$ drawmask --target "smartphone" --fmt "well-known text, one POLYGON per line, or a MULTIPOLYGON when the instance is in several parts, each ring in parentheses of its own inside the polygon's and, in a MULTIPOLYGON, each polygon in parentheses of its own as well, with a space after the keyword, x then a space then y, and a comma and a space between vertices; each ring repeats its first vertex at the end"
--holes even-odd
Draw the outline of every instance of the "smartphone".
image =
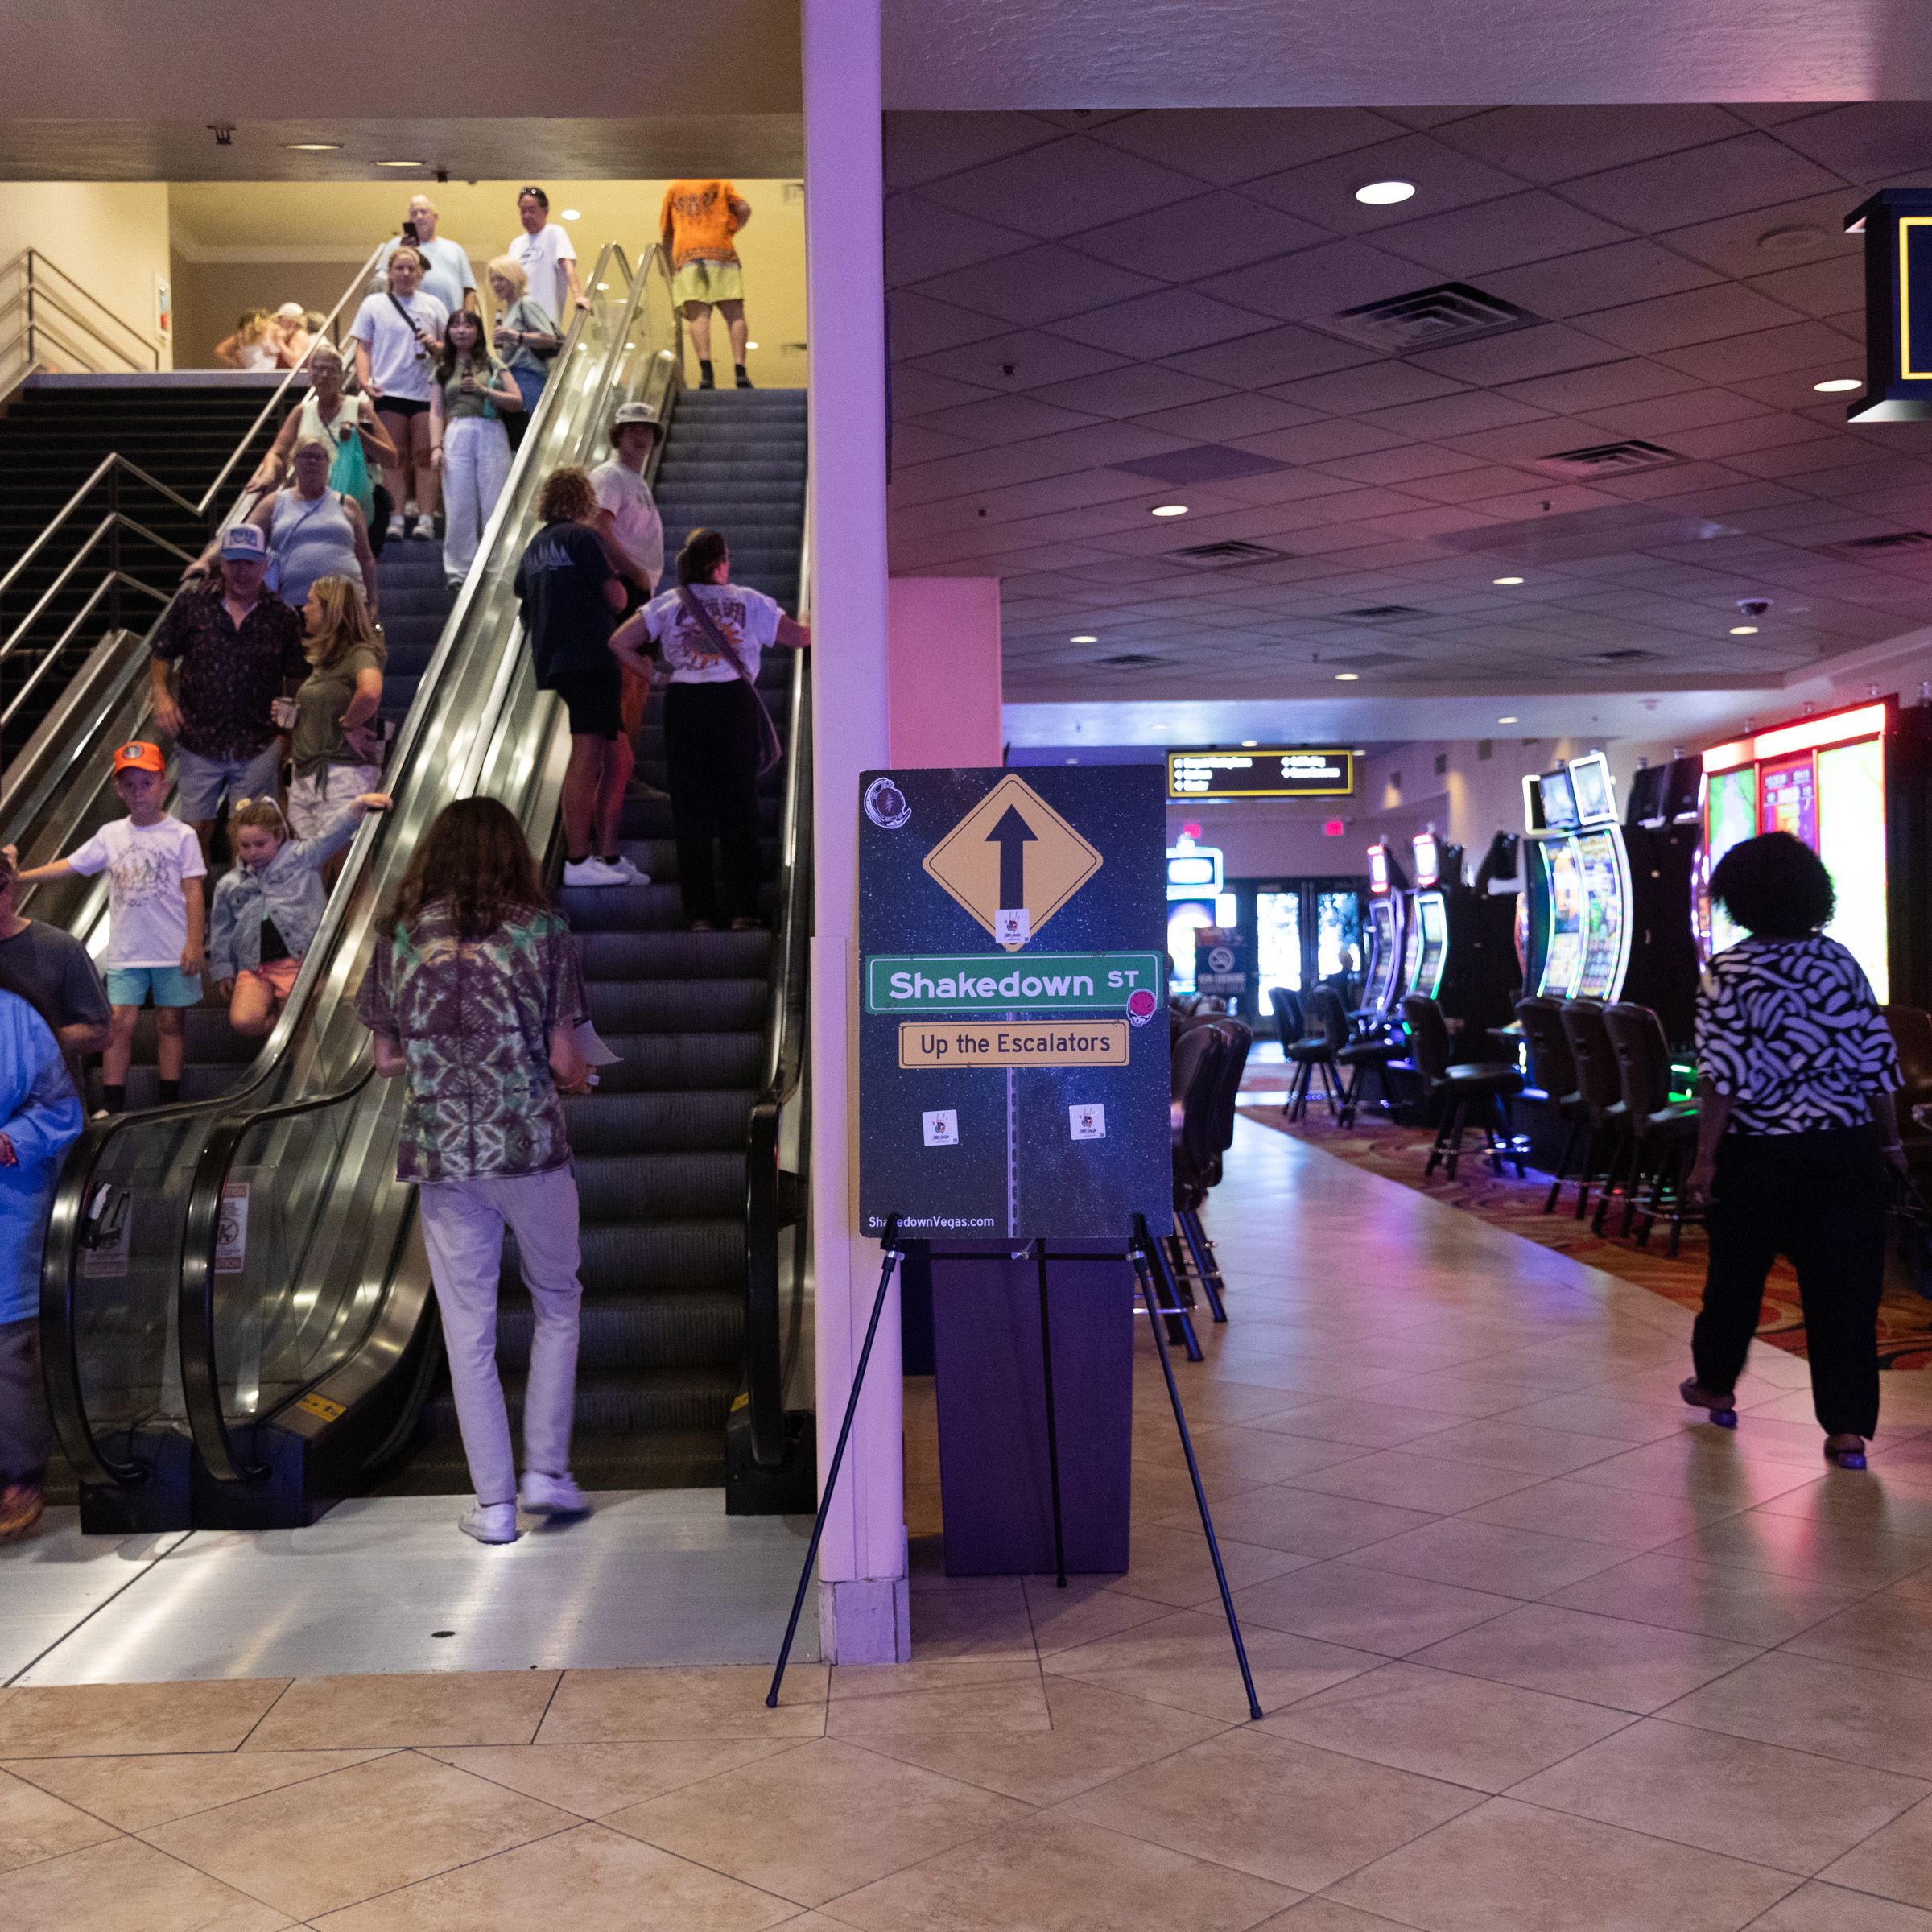
POLYGON ((401 228, 401 239, 413 244, 420 243, 415 221, 410 219, 404 221, 401 228))

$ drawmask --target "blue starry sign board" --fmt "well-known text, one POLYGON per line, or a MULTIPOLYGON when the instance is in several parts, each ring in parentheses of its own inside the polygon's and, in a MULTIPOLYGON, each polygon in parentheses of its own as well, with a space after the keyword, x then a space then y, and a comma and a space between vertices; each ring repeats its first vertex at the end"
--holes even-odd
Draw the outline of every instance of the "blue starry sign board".
POLYGON ((866 772, 860 780, 861 1229, 876 1237, 894 1213, 915 1238, 1124 1240, 1137 1212, 1157 1234, 1171 1228, 1163 784, 1158 767, 962 768, 866 772))

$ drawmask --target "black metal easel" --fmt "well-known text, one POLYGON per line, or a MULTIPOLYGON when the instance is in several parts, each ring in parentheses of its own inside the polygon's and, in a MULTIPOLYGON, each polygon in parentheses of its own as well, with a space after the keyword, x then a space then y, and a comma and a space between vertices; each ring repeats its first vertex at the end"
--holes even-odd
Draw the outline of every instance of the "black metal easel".
MULTIPOLYGON (((1172 1312, 1159 1307, 1156 1285, 1157 1260, 1143 1215, 1135 1214, 1125 1257, 1132 1262, 1151 1327, 1197 1502, 1253 1720, 1262 1717, 1243 1641, 1162 1331, 1162 1319, 1172 1312)), ((894 1215, 881 1239, 882 1263, 880 1282, 808 1547, 766 1705, 775 1707, 825 1524, 894 1265, 905 1257, 896 1246, 899 1216, 894 1215)), ((1042 1238, 1033 1243, 1038 1273, 1043 1381, 1057 1587, 1066 1588, 1067 1579, 1051 1356, 1046 1242, 1042 1238)), ((1024 1259, 1023 1250, 934 1254, 932 1262, 1024 1259)), ((1121 1253, 1062 1251, 1051 1257, 1055 1261, 1119 1261, 1121 1253)))

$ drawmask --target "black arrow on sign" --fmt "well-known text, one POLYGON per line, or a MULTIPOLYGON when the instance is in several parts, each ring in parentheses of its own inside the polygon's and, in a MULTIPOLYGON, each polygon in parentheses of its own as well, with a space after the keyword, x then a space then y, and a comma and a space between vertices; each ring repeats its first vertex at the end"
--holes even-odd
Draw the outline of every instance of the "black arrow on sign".
POLYGON ((1009 805, 987 837, 987 842, 997 843, 1000 848, 999 906, 1003 910, 1025 907, 1023 879, 1025 843, 1037 842, 1037 836, 1014 807, 1009 805))

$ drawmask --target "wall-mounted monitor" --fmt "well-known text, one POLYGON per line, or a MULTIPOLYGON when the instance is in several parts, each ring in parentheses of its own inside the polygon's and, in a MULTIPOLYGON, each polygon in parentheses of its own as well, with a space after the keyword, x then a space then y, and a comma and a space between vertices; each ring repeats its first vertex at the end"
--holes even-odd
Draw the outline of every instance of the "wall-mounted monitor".
POLYGON ((1554 831, 1574 831, 1579 823, 1577 803, 1568 771, 1560 769, 1542 775, 1539 783, 1545 828, 1554 831))
POLYGON ((1347 749, 1273 746, 1224 749, 1216 747, 1169 751, 1167 795, 1170 800, 1289 799, 1349 795, 1355 790, 1355 755, 1347 749))
POLYGON ((1599 751, 1569 762, 1568 769, 1579 825, 1585 826, 1614 823, 1616 816, 1612 782, 1606 756, 1599 751))

